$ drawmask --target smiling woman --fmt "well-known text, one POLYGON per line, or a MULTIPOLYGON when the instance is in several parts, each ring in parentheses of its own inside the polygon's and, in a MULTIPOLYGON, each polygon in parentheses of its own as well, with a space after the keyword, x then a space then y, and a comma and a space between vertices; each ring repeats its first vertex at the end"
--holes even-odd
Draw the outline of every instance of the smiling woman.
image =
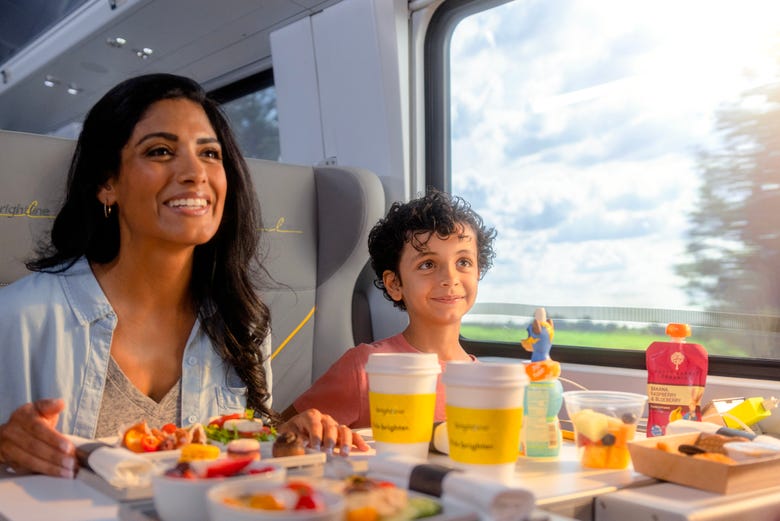
POLYGON ((111 355, 133 385, 144 394, 160 402, 182 375, 180 360, 195 318, 190 302, 180 300, 183 295, 189 300, 194 247, 211 241, 221 223, 226 193, 226 177, 221 158, 221 146, 201 105, 187 99, 164 99, 151 105, 136 125, 127 143, 121 150, 119 171, 100 187, 97 196, 106 209, 116 208, 120 242, 118 255, 110 262, 92 266, 98 281, 116 312, 130 320, 118 323, 112 338, 111 355), (140 292, 145 288, 165 291, 154 299, 156 310, 146 307, 142 315, 136 315, 138 302, 131 298, 124 287, 129 280, 140 292), (179 310, 172 323, 162 310, 179 310), (165 346, 179 346, 174 351, 165 346))
MULTIPOLYGON (((190 427, 216 416, 250 410, 273 426, 280 422, 270 406, 269 310, 259 299, 253 272, 258 269, 260 214, 249 171, 222 112, 194 80, 167 74, 155 74, 128 79, 109 91, 87 115, 70 167, 65 203, 55 220, 48 249, 27 266, 37 272, 0 290, 0 306, 9 311, 0 316, 0 331, 5 340, 0 420, 0 463, 57 476, 73 476, 76 470, 75 448, 64 433, 91 439, 115 434, 120 426, 141 421, 190 427)), ((350 447, 352 434, 318 411, 308 411, 278 428, 306 435, 312 445, 324 439, 350 447)))

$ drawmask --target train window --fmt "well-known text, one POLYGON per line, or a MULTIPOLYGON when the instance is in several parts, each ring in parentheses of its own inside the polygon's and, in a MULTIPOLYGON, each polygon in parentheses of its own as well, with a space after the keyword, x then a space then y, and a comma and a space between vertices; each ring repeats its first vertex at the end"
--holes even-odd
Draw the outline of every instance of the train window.
POLYGON ((221 105, 229 120, 244 155, 248 157, 278 161, 280 157, 280 150, 276 93, 271 69, 251 76, 210 93, 221 105))
POLYGON ((0 21, 0 65, 5 63, 48 30, 86 4, 88 0, 61 0, 54 2, 46 0, 30 0, 23 2, 2 2, 3 17, 0 21))
POLYGON ((780 82, 778 2, 756 0, 675 2, 518 0, 506 3, 466 1, 446 2, 433 17, 426 42, 426 71, 440 70, 441 85, 426 85, 426 139, 428 182, 462 196, 498 231, 496 264, 481 282, 477 304, 463 325, 462 336, 476 340, 518 343, 536 306, 544 306, 556 321, 555 345, 644 351, 651 341, 665 338, 664 327, 669 322, 689 322, 695 340, 715 356, 778 361, 780 333, 780 82))

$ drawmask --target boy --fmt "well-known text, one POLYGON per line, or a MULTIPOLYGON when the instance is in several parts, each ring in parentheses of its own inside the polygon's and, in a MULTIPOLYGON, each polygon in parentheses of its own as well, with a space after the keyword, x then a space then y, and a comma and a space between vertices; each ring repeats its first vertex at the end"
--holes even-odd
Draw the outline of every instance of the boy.
MULTIPOLYGON (((370 427, 367 375, 364 369, 370 353, 437 353, 442 369, 448 360, 475 360, 459 343, 461 319, 470 310, 476 299, 478 282, 491 266, 494 256, 493 243, 496 233, 494 229, 485 227, 482 220, 463 199, 432 189, 425 196, 406 203, 394 203, 385 218, 379 221, 370 232, 368 243, 372 266, 377 278, 374 283, 396 307, 407 312, 409 317, 408 327, 401 334, 370 344, 361 344, 350 349, 282 414, 284 419, 309 408, 317 408, 350 428, 370 427)), ((435 421, 444 421, 446 404, 443 385, 438 379, 435 421)))

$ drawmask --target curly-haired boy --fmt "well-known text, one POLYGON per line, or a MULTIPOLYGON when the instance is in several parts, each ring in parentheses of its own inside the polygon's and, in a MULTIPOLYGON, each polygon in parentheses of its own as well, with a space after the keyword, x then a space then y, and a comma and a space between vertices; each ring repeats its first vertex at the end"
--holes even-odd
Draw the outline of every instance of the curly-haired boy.
MULTIPOLYGON (((396 202, 370 232, 368 243, 372 267, 376 275, 375 284, 396 307, 407 312, 410 323, 402 333, 371 344, 361 344, 348 350, 305 392, 285 412, 285 416, 310 408, 316 408, 332 416, 339 422, 352 428, 370 427, 367 377, 364 368, 370 353, 436 353, 442 366, 451 360, 475 360, 460 345, 461 318, 471 309, 477 296, 478 282, 492 265, 495 254, 492 246, 497 232, 484 224, 482 219, 463 198, 432 189, 426 195, 405 203, 396 202)), ((435 421, 445 420, 445 403, 444 388, 438 380, 435 421)))

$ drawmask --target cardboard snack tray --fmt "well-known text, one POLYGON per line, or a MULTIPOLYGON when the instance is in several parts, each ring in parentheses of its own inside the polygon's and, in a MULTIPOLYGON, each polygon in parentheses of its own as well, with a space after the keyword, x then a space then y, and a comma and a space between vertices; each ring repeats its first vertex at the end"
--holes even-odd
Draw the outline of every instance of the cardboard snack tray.
POLYGON ((628 445, 634 469, 638 472, 657 479, 718 493, 727 494, 741 492, 780 485, 780 456, 773 456, 729 464, 694 458, 678 452, 672 453, 658 449, 657 444, 662 441, 675 451, 680 444, 694 444, 700 433, 688 433, 682 434, 647 438, 631 441, 628 445))

